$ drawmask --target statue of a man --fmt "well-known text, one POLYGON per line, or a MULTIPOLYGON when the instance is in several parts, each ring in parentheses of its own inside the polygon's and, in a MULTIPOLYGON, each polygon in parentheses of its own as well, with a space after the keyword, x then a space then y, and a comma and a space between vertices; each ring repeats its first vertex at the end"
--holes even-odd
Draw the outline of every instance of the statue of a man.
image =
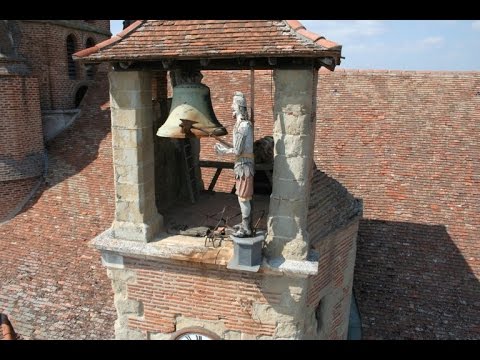
POLYGON ((235 154, 235 160, 234 171, 236 182, 236 195, 238 196, 242 217, 242 222, 234 227, 236 231, 233 235, 239 237, 247 237, 252 236, 252 208, 251 203, 253 195, 254 183, 254 171, 253 134, 253 128, 252 124, 249 120, 245 95, 241 92, 235 92, 232 105, 232 115, 236 120, 233 132, 233 148, 226 147, 219 143, 215 144, 215 150, 218 155, 231 154, 235 154))

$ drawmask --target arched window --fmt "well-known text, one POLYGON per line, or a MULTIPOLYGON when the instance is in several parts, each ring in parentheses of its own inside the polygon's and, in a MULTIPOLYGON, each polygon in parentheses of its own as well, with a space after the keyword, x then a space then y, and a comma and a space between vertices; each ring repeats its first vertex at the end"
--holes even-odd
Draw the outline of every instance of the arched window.
MULTIPOLYGON (((88 80, 92 80, 94 79, 95 71, 95 65, 91 64, 89 64, 86 71, 86 77, 88 80)), ((95 46, 95 41, 91 38, 87 38, 86 43, 86 48, 89 48, 95 46)))
POLYGON ((72 57, 73 53, 75 53, 75 40, 74 36, 71 34, 69 34, 66 41, 67 53, 68 74, 68 75, 70 79, 75 80, 76 78, 76 65, 72 57))

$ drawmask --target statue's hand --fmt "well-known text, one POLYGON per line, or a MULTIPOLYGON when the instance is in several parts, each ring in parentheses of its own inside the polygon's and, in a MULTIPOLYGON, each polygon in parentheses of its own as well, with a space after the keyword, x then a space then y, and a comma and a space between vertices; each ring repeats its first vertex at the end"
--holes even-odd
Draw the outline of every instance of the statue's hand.
POLYGON ((215 151, 217 155, 223 155, 227 153, 228 149, 223 145, 219 143, 216 143, 214 146, 215 151))

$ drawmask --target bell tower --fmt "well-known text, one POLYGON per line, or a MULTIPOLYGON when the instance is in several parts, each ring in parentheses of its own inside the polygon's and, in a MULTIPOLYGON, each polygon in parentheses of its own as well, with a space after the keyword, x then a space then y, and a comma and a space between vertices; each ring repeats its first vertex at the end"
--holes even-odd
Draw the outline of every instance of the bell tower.
MULTIPOLYGON (((116 339, 186 339, 190 340, 241 339, 346 339, 348 326, 358 225, 362 205, 333 180, 314 167, 313 156, 315 137, 318 69, 323 66, 333 70, 340 62, 341 46, 306 30, 298 21, 290 20, 147 20, 136 22, 112 39, 75 54, 75 58, 84 62, 110 62, 114 69, 109 73, 111 106, 116 199, 115 219, 111 228, 91 241, 92 246, 99 250, 115 293, 114 300, 118 315, 115 325, 116 339), (198 86, 186 92, 182 86, 174 87, 171 111, 160 127, 156 127, 152 101, 152 89, 165 95, 165 82, 152 81, 167 71, 175 72, 180 69, 241 71, 272 70, 275 88, 274 99, 273 137, 275 145, 271 195, 262 200, 255 198, 255 207, 263 207, 267 213, 264 231, 258 231, 255 238, 235 239, 221 233, 218 224, 204 233, 201 226, 171 232, 172 221, 192 223, 201 215, 209 211, 224 219, 228 203, 238 207, 234 194, 205 195, 193 203, 187 204, 178 196, 167 206, 155 200, 157 194, 180 194, 178 182, 165 180, 159 188, 159 177, 168 176, 177 164, 176 158, 154 149, 154 135, 159 131, 165 144, 185 135, 202 136, 202 131, 195 133, 191 129, 203 127, 203 120, 187 117, 194 99, 208 96, 205 87, 198 86), (188 236, 187 231, 197 231, 201 237, 188 236), (181 100, 187 94, 190 101, 181 100), (195 123, 181 122, 182 118, 195 123)), ((220 136, 223 128, 203 100, 199 112, 211 119, 206 127, 220 136)))

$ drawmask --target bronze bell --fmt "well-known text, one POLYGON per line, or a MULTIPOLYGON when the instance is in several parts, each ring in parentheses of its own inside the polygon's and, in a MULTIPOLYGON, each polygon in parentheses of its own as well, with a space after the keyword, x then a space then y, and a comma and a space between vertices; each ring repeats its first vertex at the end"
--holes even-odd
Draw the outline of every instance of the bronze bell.
POLYGON ((185 138, 190 136, 205 137, 210 135, 221 136, 228 134, 226 130, 217 119, 213 110, 209 87, 200 83, 179 84, 173 88, 173 94, 171 108, 169 115, 166 121, 157 131, 157 136, 175 138, 185 138), (185 131, 184 124, 194 124, 185 131))

